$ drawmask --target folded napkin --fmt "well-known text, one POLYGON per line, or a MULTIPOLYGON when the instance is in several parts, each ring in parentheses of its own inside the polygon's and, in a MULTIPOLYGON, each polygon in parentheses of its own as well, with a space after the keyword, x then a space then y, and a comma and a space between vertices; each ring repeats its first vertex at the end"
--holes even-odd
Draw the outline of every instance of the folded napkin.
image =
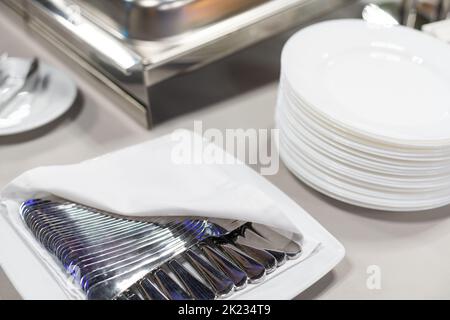
MULTIPOLYGON (((172 134, 80 163, 72 165, 41 167, 26 172, 7 185, 0 193, 0 213, 4 214, 30 247, 41 259, 64 290, 69 298, 78 299, 85 298, 84 293, 71 281, 70 276, 63 271, 53 257, 45 251, 27 230, 20 217, 20 204, 27 199, 54 195, 75 202, 106 211, 127 216, 194 216, 242 220, 264 224, 279 229, 287 236, 292 236, 303 244, 303 255, 296 263, 308 258, 319 247, 319 243, 310 236, 302 233, 294 215, 300 212, 285 212, 279 209, 276 200, 257 186, 263 178, 217 146, 186 130, 178 130, 172 134)), ((272 276, 283 270, 278 270, 272 276)))
POLYGON ((172 134, 77 164, 72 165, 41 167, 28 171, 14 180, 1 191, 0 195, 3 201, 11 200, 18 204, 28 199, 49 194, 102 210, 127 216, 196 216, 232 219, 255 222, 290 231, 296 231, 289 219, 280 219, 283 215, 273 200, 249 182, 242 169, 245 165, 215 145, 206 141, 201 137, 185 130, 178 130, 172 134))

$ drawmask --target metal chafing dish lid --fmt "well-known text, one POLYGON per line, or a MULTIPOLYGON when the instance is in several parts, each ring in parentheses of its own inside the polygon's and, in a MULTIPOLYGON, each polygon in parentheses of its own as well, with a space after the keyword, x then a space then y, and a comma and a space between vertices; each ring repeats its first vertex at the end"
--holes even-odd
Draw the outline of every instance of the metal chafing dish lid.
POLYGON ((203 27, 267 2, 271 0, 150 0, 75 0, 75 3, 81 7, 86 15, 94 22, 117 36, 128 39, 147 41, 155 41, 164 38, 171 37, 203 27))

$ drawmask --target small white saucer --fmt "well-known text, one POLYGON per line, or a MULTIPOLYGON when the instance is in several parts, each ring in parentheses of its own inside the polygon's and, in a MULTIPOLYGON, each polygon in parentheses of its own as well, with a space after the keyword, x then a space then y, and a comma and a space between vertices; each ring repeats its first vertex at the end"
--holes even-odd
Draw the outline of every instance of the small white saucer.
MULTIPOLYGON (((45 125, 53 121, 70 109, 76 99, 77 89, 74 81, 66 74, 48 65, 41 63, 39 70, 39 84, 34 92, 17 97, 5 108, 0 111, 0 136, 16 134, 28 131, 45 125)), ((29 60, 18 58, 9 58, 3 63, 10 74, 16 74, 29 66, 29 60)))

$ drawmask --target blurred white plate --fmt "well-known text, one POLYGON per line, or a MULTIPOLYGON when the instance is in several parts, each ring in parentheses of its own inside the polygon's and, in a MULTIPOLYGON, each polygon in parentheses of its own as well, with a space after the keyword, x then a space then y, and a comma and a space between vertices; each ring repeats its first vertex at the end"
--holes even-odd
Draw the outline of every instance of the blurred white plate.
MULTIPOLYGON (((45 125, 55 120, 67 111, 73 104, 76 98, 77 90, 75 83, 68 75, 48 65, 41 63, 39 70, 40 84, 35 91, 31 94, 15 98, 7 108, 0 109, 0 136, 16 134, 32 130, 45 125)), ((28 66, 30 61, 26 59, 16 58, 8 58, 4 63, 6 69, 11 73, 16 74, 28 66)))

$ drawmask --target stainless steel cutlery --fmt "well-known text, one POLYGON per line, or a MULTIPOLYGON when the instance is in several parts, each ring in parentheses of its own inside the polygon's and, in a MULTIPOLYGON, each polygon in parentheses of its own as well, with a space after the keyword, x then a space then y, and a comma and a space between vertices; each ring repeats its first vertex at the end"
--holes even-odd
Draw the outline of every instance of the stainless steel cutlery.
POLYGON ((0 56, 0 87, 3 85, 8 78, 9 76, 7 72, 6 73, 4 64, 8 57, 9 56, 5 53, 2 53, 0 56))
POLYGON ((25 94, 29 94, 35 91, 38 87, 40 83, 39 74, 39 69, 40 63, 37 58, 33 58, 30 63, 26 72, 22 75, 10 75, 5 71, 3 66, 9 57, 5 53, 0 58, 0 111, 1 111, 8 107, 17 97, 25 94))
POLYGON ((216 220, 180 217, 139 218, 133 219, 114 215, 78 204, 55 198, 47 199, 32 199, 23 203, 21 209, 22 218, 34 236, 61 264, 90 299, 160 300, 165 299, 173 300, 192 299, 202 300, 224 298, 252 283, 264 281, 265 277, 288 260, 297 258, 301 253, 301 246, 296 242, 265 226, 240 221, 216 220))

